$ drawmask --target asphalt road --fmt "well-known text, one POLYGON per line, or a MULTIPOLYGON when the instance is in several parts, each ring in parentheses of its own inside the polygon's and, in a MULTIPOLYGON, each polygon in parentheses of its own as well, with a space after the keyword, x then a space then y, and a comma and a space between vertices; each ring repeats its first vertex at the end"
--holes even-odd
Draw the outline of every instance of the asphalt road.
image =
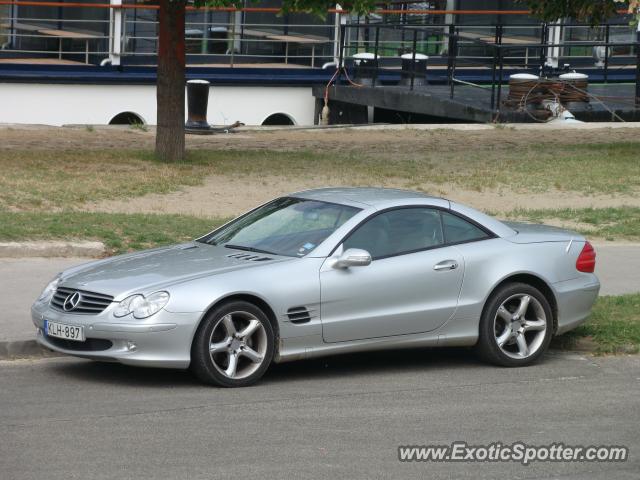
MULTIPOLYGON (((0 296, 0 341, 21 341, 33 338, 33 328, 29 313, 30 306, 42 289, 54 275, 64 269, 91 260, 84 258, 28 258, 24 259, 0 259, 0 296)), ((596 273, 602 282, 601 295, 615 295, 640 291, 640 245, 618 244, 596 245, 598 258, 596 273)))
POLYGON ((542 364, 524 369, 505 369, 481 365, 465 350, 421 350, 340 357, 275 366, 257 387, 230 390, 201 386, 186 372, 142 369, 73 359, 53 359, 0 362, 0 477, 4 480, 41 479, 127 479, 308 478, 563 479, 637 479, 640 468, 640 356, 595 358, 569 354, 549 354, 542 364), (562 441, 566 445, 628 445, 631 459, 624 463, 537 463, 526 466, 516 463, 400 463, 397 458, 397 445, 445 444, 461 440, 473 445, 521 441, 540 446, 562 441))
POLYGON ((35 331, 30 316, 30 306, 50 280, 58 273, 73 266, 91 261, 91 258, 1 258, 0 263, 0 313, 0 341, 18 341, 32 339, 35 331))

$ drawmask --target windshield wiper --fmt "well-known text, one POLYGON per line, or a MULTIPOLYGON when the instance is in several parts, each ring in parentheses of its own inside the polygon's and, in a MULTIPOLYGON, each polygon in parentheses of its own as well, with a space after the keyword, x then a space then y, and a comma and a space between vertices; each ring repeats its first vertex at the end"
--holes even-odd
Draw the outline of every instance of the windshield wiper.
POLYGON ((279 255, 276 253, 252 247, 239 245, 225 244, 224 247, 227 248, 240 250, 252 252, 259 253, 274 255, 279 255))

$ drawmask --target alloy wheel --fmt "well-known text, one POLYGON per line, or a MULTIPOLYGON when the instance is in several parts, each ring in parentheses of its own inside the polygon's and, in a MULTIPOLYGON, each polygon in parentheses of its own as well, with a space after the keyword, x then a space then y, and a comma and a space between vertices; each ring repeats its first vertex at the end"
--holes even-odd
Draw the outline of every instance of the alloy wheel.
POLYGON ((498 308, 494 320, 494 334, 497 345, 504 354, 515 359, 525 359, 535 354, 543 345, 547 328, 547 317, 541 303, 533 296, 529 294, 516 294, 507 298, 498 308))
POLYGON ((251 313, 243 311, 236 311, 224 315, 217 321, 212 331, 209 341, 209 353, 213 364, 217 371, 226 377, 234 380, 246 378, 258 370, 263 362, 267 352, 267 333, 261 321, 251 313))

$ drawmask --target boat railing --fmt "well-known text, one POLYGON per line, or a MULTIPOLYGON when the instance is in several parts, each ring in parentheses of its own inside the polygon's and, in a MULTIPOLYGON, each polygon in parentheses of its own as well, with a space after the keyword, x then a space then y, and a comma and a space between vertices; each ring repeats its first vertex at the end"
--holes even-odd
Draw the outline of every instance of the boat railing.
MULTIPOLYGON (((413 53, 428 57, 429 68, 442 69, 450 80, 450 67, 495 69, 498 62, 495 44, 499 46, 502 65, 520 65, 525 69, 535 69, 552 57, 570 65, 600 65, 608 75, 611 68, 631 65, 637 56, 634 31, 623 16, 617 22, 596 27, 576 23, 548 24, 537 22, 522 12, 503 12, 521 21, 498 25, 478 22, 478 11, 474 23, 454 11, 416 10, 414 5, 403 9, 377 11, 367 17, 358 17, 342 11, 329 11, 325 22, 292 23, 271 9, 189 9, 185 26, 185 46, 188 64, 236 67, 245 65, 320 68, 333 68, 340 63, 352 63, 361 53, 374 53, 381 68, 400 69, 402 55, 413 53), (257 10, 266 11, 257 22, 249 15, 257 10)), ((48 0, 48 11, 38 7, 26 11, 22 5, 35 2, 0 0, 0 63, 81 63, 101 65, 154 65, 158 43, 157 6, 142 4, 113 5, 67 4, 48 0), (59 13, 76 8, 92 11, 81 19, 59 13)))

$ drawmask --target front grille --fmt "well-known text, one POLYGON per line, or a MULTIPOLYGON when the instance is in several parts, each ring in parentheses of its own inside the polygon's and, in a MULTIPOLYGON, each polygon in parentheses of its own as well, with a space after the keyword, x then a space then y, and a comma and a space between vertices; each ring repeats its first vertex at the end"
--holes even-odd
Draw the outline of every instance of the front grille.
POLYGON ((89 351, 104 351, 110 349, 113 345, 112 341, 104 339, 88 338, 83 342, 74 341, 47 336, 46 340, 55 346, 66 350, 91 352, 89 351))
POLYGON ((93 292, 62 287, 58 287, 51 300, 51 306, 55 309, 66 313, 89 314, 97 315, 106 309, 109 304, 113 301, 113 297, 106 295, 93 292), (80 293, 80 299, 75 308, 65 310, 64 305, 67 298, 76 293, 80 293))

